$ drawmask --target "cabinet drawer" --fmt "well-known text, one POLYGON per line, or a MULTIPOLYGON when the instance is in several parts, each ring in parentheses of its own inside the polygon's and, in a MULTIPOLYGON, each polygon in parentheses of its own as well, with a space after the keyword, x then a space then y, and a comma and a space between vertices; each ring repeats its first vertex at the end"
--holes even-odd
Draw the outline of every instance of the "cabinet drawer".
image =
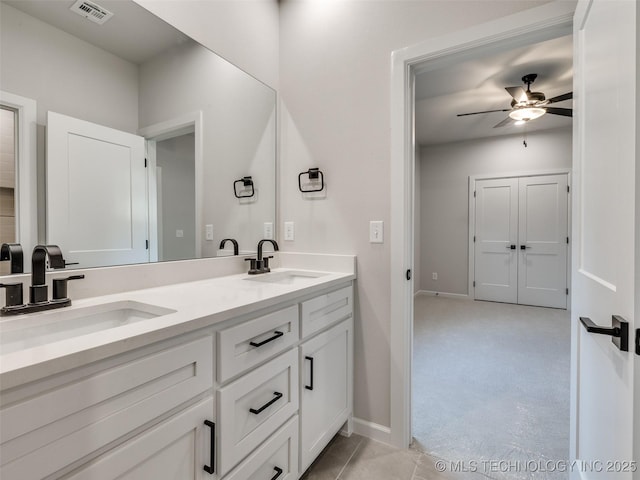
MULTIPOLYGON (((66 383, 49 388, 44 392, 6 406, 0 410, 1 467, 0 476, 4 480, 42 478, 82 458, 211 388, 213 381, 213 338, 209 335, 180 345, 164 349, 125 363, 117 364, 109 360, 105 361, 105 369, 79 378, 67 379, 66 383)), ((24 386, 31 392, 34 386, 24 386)))
POLYGON ((279 430, 227 476, 224 480, 296 480, 298 476, 298 416, 296 415, 279 430))
POLYGON ((298 359, 296 350, 291 350, 247 374, 218 391, 218 445, 219 473, 223 476, 298 411, 299 398, 298 387, 298 359))
POLYGON ((70 474, 62 477, 61 480, 131 480, 152 479, 175 480, 206 480, 218 478, 205 473, 203 466, 210 462, 209 453, 210 432, 204 421, 211 418, 213 410, 213 398, 209 398, 175 415, 74 471, 70 474))
POLYGON ((234 376, 251 368, 281 352, 298 341, 299 337, 299 319, 298 306, 294 305, 285 309, 247 321, 235 326, 219 331, 217 336, 218 366, 218 382, 223 383, 234 376))
POLYGON ((353 312, 353 296, 352 287, 348 286, 327 294, 319 296, 301 303, 302 333, 303 338, 332 324, 339 321, 352 316, 353 312))

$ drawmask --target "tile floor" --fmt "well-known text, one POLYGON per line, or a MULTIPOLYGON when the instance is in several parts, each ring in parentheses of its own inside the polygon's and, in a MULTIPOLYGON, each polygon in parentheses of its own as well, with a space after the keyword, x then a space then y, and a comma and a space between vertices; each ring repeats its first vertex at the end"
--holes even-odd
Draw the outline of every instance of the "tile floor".
POLYGON ((477 473, 463 473, 450 471, 458 467, 413 449, 401 450, 355 434, 350 437, 336 436, 320 455, 303 476, 301 480, 484 480, 488 477, 477 473))

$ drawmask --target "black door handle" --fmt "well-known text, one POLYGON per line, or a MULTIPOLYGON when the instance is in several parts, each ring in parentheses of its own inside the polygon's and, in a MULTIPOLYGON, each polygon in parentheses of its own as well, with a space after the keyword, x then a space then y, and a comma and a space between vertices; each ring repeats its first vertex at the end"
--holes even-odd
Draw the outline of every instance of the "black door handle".
POLYGON ((637 355, 640 355, 640 328, 638 329, 636 329, 635 346, 635 351, 637 355))
POLYGON ((521 244, 520 249, 523 250, 529 249, 531 248, 530 246, 522 245, 521 244))
POLYGON ((205 419, 204 424, 210 427, 211 431, 210 448, 210 465, 206 465, 203 467, 206 472, 210 474, 215 473, 215 423, 205 419))
POLYGON ((274 469, 276 472, 276 473, 271 479, 271 480, 275 480, 283 473, 283 469, 280 468, 276 466, 274 469))
POLYGON ((305 359, 310 361, 310 385, 305 385, 305 389, 312 390, 313 390, 314 386, 313 376, 314 366, 314 358, 310 356, 305 356, 305 359))
POLYGON ((284 335, 284 333, 280 331, 274 331, 274 335, 271 337, 263 341, 258 343, 252 341, 251 340, 250 345, 254 347, 259 347, 272 341, 284 335))
POLYGON ((629 327, 628 322, 618 315, 612 315, 612 327, 603 327, 596 325, 589 317, 579 317, 581 322, 588 332, 612 336, 612 342, 622 351, 628 351, 629 335, 629 327))
POLYGON ((258 409, 256 409, 250 408, 250 413, 258 415, 259 414, 271 405, 281 398, 282 398, 283 394, 279 392, 273 392, 274 398, 268 402, 258 409))
POLYGON ((516 249, 516 245, 507 245, 506 248, 509 249, 514 250, 516 249))

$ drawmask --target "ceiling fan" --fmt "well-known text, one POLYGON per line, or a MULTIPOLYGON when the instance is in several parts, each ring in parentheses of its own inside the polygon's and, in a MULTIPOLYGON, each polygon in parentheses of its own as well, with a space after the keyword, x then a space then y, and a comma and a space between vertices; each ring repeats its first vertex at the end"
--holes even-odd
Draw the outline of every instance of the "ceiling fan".
POLYGON ((496 112, 509 112, 508 117, 503 120, 494 126, 494 128, 502 127, 513 122, 516 125, 522 125, 531 120, 538 118, 547 113, 564 116, 572 117, 572 109, 566 108, 548 107, 547 105, 567 100, 572 99, 572 92, 570 92, 547 99, 543 93, 539 92, 531 92, 530 87, 537 77, 537 74, 533 73, 522 76, 522 81, 527 85, 526 92, 521 86, 511 87, 505 87, 508 93, 513 97, 510 109, 501 109, 459 114, 458 113, 457 117, 496 112))

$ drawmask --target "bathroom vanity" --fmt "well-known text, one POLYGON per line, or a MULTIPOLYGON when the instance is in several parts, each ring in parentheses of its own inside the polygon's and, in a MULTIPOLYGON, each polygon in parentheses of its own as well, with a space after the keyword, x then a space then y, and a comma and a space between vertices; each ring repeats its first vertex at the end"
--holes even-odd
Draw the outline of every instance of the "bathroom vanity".
POLYGON ((338 430, 351 431, 353 370, 353 284, 355 269, 340 273, 278 268, 267 274, 252 276, 245 273, 83 299, 62 310, 0 320, 0 356, 0 475, 4 480, 53 478, 78 479, 148 478, 175 479, 298 479, 338 430))

